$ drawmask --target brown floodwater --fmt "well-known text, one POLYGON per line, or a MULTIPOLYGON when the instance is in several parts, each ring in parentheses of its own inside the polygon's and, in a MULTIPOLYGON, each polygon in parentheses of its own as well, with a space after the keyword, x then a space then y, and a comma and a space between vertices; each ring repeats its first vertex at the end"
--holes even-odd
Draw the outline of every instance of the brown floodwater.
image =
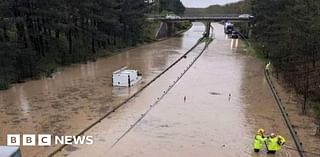
MULTIPOLYGON (((266 81, 263 73, 264 65, 253 57, 245 54, 245 47, 241 41, 234 39, 228 39, 224 34, 222 25, 214 24, 215 39, 203 54, 171 90, 154 107, 154 103, 172 85, 200 52, 205 44, 201 44, 184 59, 139 94, 100 123, 84 134, 94 136, 94 145, 70 145, 55 156, 66 156, 77 157, 96 156, 103 157, 107 156, 118 157, 173 157, 177 156, 192 157, 197 156, 246 157, 264 157, 268 156, 265 149, 258 153, 252 152, 252 144, 255 132, 259 128, 265 128, 268 134, 274 132, 283 136, 287 139, 286 146, 273 157, 294 157, 298 156, 297 152, 289 148, 295 149, 292 139, 266 81), (151 107, 151 111, 138 124, 115 145, 112 145, 151 107)), ((183 38, 188 38, 204 29, 203 25, 195 24, 192 28, 183 38)))
MULTIPOLYGON (((241 41, 227 38, 223 32, 223 26, 214 23, 214 32, 215 40, 184 76, 156 106, 150 107, 173 83, 190 64, 203 48, 205 44, 201 44, 184 59, 110 116, 84 134, 94 136, 94 145, 74 145, 68 146, 55 156, 72 156, 76 157, 97 156, 113 156, 117 157, 130 156, 142 157, 157 156, 161 157, 184 156, 189 157, 198 156, 263 157, 267 156, 265 150, 257 154, 252 151, 252 143, 255 132, 258 128, 265 128, 268 133, 274 132, 283 135, 287 140, 286 147, 276 154, 275 157, 294 157, 298 156, 292 139, 276 104, 263 74, 264 64, 246 53, 246 48, 241 41), (111 146, 151 107, 151 111, 137 125, 113 147, 111 146)), ((0 145, 6 145, 6 134, 29 134, 75 135, 91 124, 125 100, 166 68, 191 47, 201 36, 204 29, 202 23, 194 23, 193 27, 182 36, 128 50, 116 55, 85 64, 72 65, 57 73, 51 78, 45 78, 15 85, 9 90, 0 92, 0 145), (143 72, 143 80, 131 88, 117 88, 111 86, 111 76, 113 71, 125 65, 143 72)), ((290 119, 299 125, 298 130, 308 151, 317 152, 320 141, 312 136, 310 130, 302 130, 311 126, 311 118, 302 118, 295 112, 297 107, 291 104, 286 106, 289 110, 290 119)), ((58 145, 49 147, 22 147, 23 157, 46 156, 51 152, 58 148, 58 145)), ((284 94, 286 104, 292 97, 284 94)), ((308 157, 317 155, 308 154, 308 157)))
MULTIPOLYGON (((111 110, 130 96, 170 65, 179 57, 195 44, 202 34, 202 29, 197 27, 193 27, 181 37, 177 38, 172 38, 159 42, 138 47, 107 58, 100 59, 96 62, 89 62, 86 64, 77 64, 65 68, 60 72, 54 74, 53 78, 44 78, 40 80, 34 80, 26 83, 13 85, 13 87, 5 91, 0 91, 0 145, 6 145, 6 134, 41 134, 64 135, 75 135, 111 110), (112 87, 111 82, 112 72, 123 66, 139 70, 143 74, 143 78, 140 83, 132 88, 120 88, 112 87)), ((45 156, 57 148, 53 146, 51 147, 22 147, 22 152, 25 157, 45 156)))

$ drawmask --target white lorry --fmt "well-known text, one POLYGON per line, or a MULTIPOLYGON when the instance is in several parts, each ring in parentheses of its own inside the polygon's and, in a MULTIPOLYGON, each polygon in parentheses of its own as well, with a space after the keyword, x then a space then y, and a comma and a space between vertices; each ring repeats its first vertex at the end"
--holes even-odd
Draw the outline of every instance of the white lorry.
POLYGON ((231 34, 232 32, 233 30, 234 32, 234 25, 232 23, 228 22, 226 22, 224 26, 224 30, 225 34, 231 34))
POLYGON ((112 81, 112 85, 115 86, 126 87, 130 87, 137 83, 142 78, 140 73, 136 70, 127 69, 127 67, 124 67, 120 69, 113 72, 112 81))

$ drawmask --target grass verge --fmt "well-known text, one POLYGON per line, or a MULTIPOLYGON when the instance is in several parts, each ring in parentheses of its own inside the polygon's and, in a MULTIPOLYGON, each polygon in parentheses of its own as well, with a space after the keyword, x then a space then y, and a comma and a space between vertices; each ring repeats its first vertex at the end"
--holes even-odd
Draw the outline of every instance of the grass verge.
POLYGON ((268 60, 265 56, 263 52, 263 48, 264 49, 262 45, 262 44, 259 43, 254 41, 249 40, 245 40, 246 42, 246 44, 248 48, 249 54, 254 56, 260 60, 264 62, 267 62, 268 60))

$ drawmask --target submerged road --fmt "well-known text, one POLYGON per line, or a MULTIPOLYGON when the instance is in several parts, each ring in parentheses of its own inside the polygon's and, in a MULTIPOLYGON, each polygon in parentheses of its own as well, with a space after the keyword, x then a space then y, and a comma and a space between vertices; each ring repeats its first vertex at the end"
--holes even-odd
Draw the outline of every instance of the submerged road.
MULTIPOLYGON (((54 74, 53 78, 45 78, 38 80, 29 81, 25 83, 13 85, 13 87, 5 91, 0 91, 0 145, 6 145, 6 134, 49 134, 61 136, 62 135, 77 135, 77 134, 107 113, 111 112, 114 108, 136 92, 140 88, 145 85, 185 53, 189 49, 193 46, 202 35, 203 29, 197 30, 194 28, 185 33, 183 37, 171 38, 163 41, 141 46, 121 52, 105 58, 100 58, 95 62, 89 62, 85 64, 78 64, 69 66, 54 74), (133 69, 137 69, 143 74, 143 78, 138 85, 131 88, 113 88, 111 85, 112 72, 125 65, 133 69)), ((26 157, 42 157, 47 155, 57 149, 60 145, 55 145, 48 147, 21 147, 23 156, 26 157)), ((156 95, 158 90, 153 91, 149 89, 150 95, 156 95)))
MULTIPOLYGON (((158 102, 156 106, 152 106, 158 99, 177 79, 200 53, 205 44, 201 44, 184 59, 153 83, 137 96, 100 123, 84 134, 94 136, 94 145, 69 145, 55 156, 83 157, 88 156, 102 156, 123 157, 127 156, 138 157, 168 157, 177 156, 190 157, 199 156, 203 157, 210 156, 237 157, 252 156, 267 156, 265 150, 257 154, 252 151, 252 144, 255 131, 259 128, 265 128, 268 133, 274 132, 283 135, 287 140, 286 145, 295 149, 291 138, 264 76, 263 69, 265 65, 246 54, 246 49, 240 41, 228 39, 224 34, 222 25, 214 24, 214 33, 215 39, 208 48, 169 92, 158 102), (114 146, 112 146, 142 115, 152 108, 144 118, 114 146)), ((283 148, 275 157, 298 156, 296 151, 283 148)), ((185 36, 200 33, 205 28, 197 22, 185 36)))

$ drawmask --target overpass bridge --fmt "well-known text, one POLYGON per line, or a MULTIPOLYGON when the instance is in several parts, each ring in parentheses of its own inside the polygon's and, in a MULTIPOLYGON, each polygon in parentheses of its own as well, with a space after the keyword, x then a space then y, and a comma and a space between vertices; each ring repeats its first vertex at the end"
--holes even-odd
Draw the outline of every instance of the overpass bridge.
POLYGON ((181 16, 178 16, 167 17, 159 16, 151 16, 146 19, 149 21, 161 21, 161 25, 159 30, 158 31, 156 37, 160 38, 164 36, 170 36, 173 34, 174 30, 174 23, 181 22, 202 22, 206 23, 206 25, 205 36, 209 37, 211 26, 211 22, 226 22, 226 21, 234 23, 248 23, 249 27, 253 19, 253 17, 249 16, 245 16, 237 15, 231 14, 233 15, 221 15, 199 16, 195 15, 191 16, 191 15, 179 17, 181 16))
POLYGON ((173 18, 159 17, 151 17, 147 18, 147 20, 154 21, 172 22, 183 22, 187 21, 194 22, 222 22, 226 21, 233 22, 250 22, 254 19, 253 18, 247 17, 242 17, 226 16, 222 16, 218 17, 214 16, 210 17, 203 17, 191 16, 187 16, 181 17, 177 16, 173 18))

